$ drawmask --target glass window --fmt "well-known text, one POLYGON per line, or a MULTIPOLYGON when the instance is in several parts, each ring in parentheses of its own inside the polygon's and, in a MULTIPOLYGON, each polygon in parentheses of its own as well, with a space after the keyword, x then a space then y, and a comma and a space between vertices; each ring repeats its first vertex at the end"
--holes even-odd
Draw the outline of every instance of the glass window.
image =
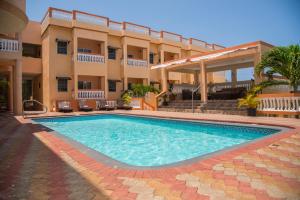
POLYGON ((58 92, 67 92, 68 90, 68 80, 66 79, 58 79, 57 82, 58 80, 57 84, 58 88, 58 92))
POLYGON ((78 48, 78 53, 91 53, 91 49, 83 48, 78 48))
POLYGON ((67 54, 67 48, 68 42, 66 41, 57 41, 57 53, 60 54, 67 54))
POLYGON ((109 80, 108 82, 109 86, 108 84, 109 88, 109 92, 116 92, 116 81, 113 81, 109 80))
POLYGON ((149 60, 150 64, 154 64, 154 53, 150 52, 149 56, 149 60))
POLYGON ((108 59, 112 59, 115 60, 116 58, 116 49, 112 48, 109 47, 108 50, 108 59))
POLYGON ((90 91, 91 87, 91 82, 89 81, 78 81, 78 89, 89 89, 90 91))
POLYGON ((22 46, 22 54, 25 58, 26 57, 41 58, 41 45, 31 44, 27 43, 23 43, 22 46))

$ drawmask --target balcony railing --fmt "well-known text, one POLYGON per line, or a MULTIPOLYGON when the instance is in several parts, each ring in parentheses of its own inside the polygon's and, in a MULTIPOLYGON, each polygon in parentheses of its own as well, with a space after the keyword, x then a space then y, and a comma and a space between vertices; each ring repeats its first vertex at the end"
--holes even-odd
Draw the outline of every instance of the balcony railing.
POLYGON ((216 50, 223 49, 225 47, 215 44, 213 44, 213 49, 216 50))
POLYGON ((20 50, 19 43, 17 40, 4 39, 0 39, 0 51, 13 52, 18 52, 20 50))
POLYGON ((123 28, 123 27, 122 23, 113 21, 109 21, 109 28, 113 30, 121 31, 123 28))
POLYGON ((148 65, 146 60, 142 60, 132 59, 128 58, 127 60, 127 64, 130 66, 143 67, 147 67, 147 65, 148 65))
POLYGON ((97 99, 95 100, 100 99, 105 99, 105 96, 104 91, 98 90, 79 90, 77 94, 77 99, 97 99))
POLYGON ((124 22, 123 24, 123 28, 124 30, 133 32, 145 35, 149 35, 150 33, 150 28, 148 27, 143 26, 127 22, 124 22))
POLYGON ((289 113, 294 114, 292 113, 300 114, 300 94, 286 93, 281 93, 283 94, 277 93, 279 94, 262 94, 258 96, 259 102, 259 104, 257 110, 261 112, 268 113, 272 114, 272 113, 276 114, 285 113, 289 113))
POLYGON ((89 54, 79 53, 77 55, 77 61, 82 62, 91 62, 103 64, 105 63, 105 59, 104 56, 100 55, 89 54))
POLYGON ((182 43, 185 45, 189 45, 190 44, 190 40, 186 38, 182 38, 182 43))
POLYGON ((182 36, 177 34, 164 31, 161 31, 161 36, 164 40, 165 39, 177 42, 181 42, 182 40, 182 36))
POLYGON ((150 30, 150 36, 155 39, 160 39, 160 34, 161 36, 160 32, 152 30, 150 30))
POLYGON ((73 16, 72 12, 67 11, 58 9, 51 8, 53 9, 50 9, 50 14, 49 12, 50 17, 57 19, 60 19, 68 21, 72 21, 73 17, 73 16))
POLYGON ((191 39, 191 44, 197 46, 206 48, 206 45, 207 43, 203 41, 197 39, 191 38, 190 41, 191 39))
POLYGON ((73 13, 75 20, 86 23, 94 24, 95 25, 103 26, 107 27, 108 25, 108 19, 107 17, 97 16, 99 15, 94 15, 86 13, 79 11, 73 11, 73 13))

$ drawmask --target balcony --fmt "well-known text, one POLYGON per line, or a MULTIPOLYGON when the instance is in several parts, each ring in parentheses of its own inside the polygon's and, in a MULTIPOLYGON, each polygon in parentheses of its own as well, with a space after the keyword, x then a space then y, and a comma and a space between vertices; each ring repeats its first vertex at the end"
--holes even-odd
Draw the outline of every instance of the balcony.
POLYGON ((150 32, 150 28, 145 26, 138 25, 133 23, 125 22, 123 22, 123 29, 126 31, 132 32, 144 35, 149 36, 150 32))
POLYGON ((164 31, 161 31, 161 36, 164 40, 165 39, 172 41, 178 42, 182 42, 182 36, 178 34, 168 32, 164 31))
POLYGON ((140 60, 128 58, 127 60, 127 64, 130 66, 137 67, 147 67, 148 65, 147 61, 145 60, 140 60))
POLYGON ((111 30, 122 31, 123 27, 122 23, 113 21, 110 20, 109 23, 109 27, 111 30))
POLYGON ((19 42, 17 40, 5 39, 0 39, 0 51, 3 52, 18 52, 20 49, 19 42))
POLYGON ((104 56, 100 55, 88 54, 82 53, 78 53, 77 56, 77 61, 82 62, 96 63, 103 64, 105 63, 105 59, 104 56))
POLYGON ((105 95, 104 91, 98 90, 78 90, 77 97, 77 99, 89 99, 98 100, 105 99, 105 95))
POLYGON ((74 20, 76 20, 76 21, 90 24, 95 25, 107 27, 108 25, 108 21, 109 21, 107 17, 98 16, 98 15, 89 14, 84 12, 78 11, 73 11, 74 20))

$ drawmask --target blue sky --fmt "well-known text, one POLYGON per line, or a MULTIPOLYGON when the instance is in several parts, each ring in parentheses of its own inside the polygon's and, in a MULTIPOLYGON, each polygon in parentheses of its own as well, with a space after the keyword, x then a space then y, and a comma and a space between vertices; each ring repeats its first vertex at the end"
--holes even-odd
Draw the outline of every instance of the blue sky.
POLYGON ((69 10, 78 10, 109 17, 111 19, 117 21, 127 21, 143 25, 148 26, 155 30, 164 30, 181 34, 185 37, 191 37, 226 46, 237 45, 243 43, 261 40, 265 41, 274 45, 287 45, 300 43, 300 0, 183 0, 153 0, 149 1, 137 0, 27 0, 27 14, 31 20, 40 21, 49 6, 69 10))

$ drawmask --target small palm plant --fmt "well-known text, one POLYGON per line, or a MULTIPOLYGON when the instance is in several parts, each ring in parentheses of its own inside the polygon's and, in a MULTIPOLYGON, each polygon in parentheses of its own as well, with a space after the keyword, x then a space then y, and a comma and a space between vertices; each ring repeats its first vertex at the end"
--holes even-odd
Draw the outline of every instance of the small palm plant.
POLYGON ((274 48, 263 56, 261 61, 255 68, 255 72, 258 76, 262 72, 266 73, 270 77, 277 73, 283 76, 287 80, 274 80, 271 78, 268 80, 261 83, 265 88, 272 85, 289 85, 293 88, 293 92, 297 92, 300 84, 300 45, 291 45, 286 47, 276 47, 274 48))
POLYGON ((247 112, 248 116, 256 116, 256 109, 259 103, 258 99, 256 98, 256 94, 250 92, 243 98, 239 99, 239 104, 238 102, 239 107, 243 107, 243 106, 247 107, 247 112))
POLYGON ((127 93, 125 93, 122 95, 122 99, 125 105, 129 106, 131 102, 132 98, 129 93, 125 92, 127 93))

